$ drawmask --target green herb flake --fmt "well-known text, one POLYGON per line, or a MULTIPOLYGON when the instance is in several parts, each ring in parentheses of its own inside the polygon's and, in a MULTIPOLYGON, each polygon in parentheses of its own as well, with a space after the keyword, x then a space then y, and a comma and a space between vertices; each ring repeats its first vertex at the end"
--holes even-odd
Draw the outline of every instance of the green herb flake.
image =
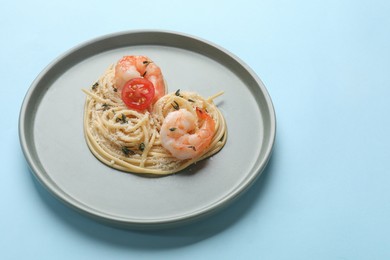
POLYGON ((196 150, 195 146, 188 146, 188 148, 193 149, 195 152, 196 150))
POLYGON ((139 150, 144 151, 145 147, 145 144, 143 143, 142 142, 139 146, 139 150))
POLYGON ((183 97, 180 93, 180 89, 178 89, 175 93, 176 96, 183 98, 183 97))
POLYGON ((96 90, 96 89, 99 85, 98 81, 97 83, 96 81, 92 86, 92 90, 96 90))
POLYGON ((178 109, 180 108, 178 103, 175 101, 174 100, 172 104, 171 102, 172 107, 176 110, 180 110, 178 109))
POLYGON ((172 131, 175 131, 176 129, 177 128, 173 127, 168 130, 172 131))
POLYGON ((103 110, 104 111, 108 110, 110 107, 108 104, 104 103, 102 106, 103 110))
POLYGON ((122 113, 122 117, 121 118, 117 117, 116 120, 116 122, 121 122, 121 124, 129 123, 128 122, 126 115, 122 113))
POLYGON ((188 99, 188 101, 194 103, 195 101, 191 99, 188 99))
POLYGON ((122 149, 122 151, 126 156, 130 155, 134 155, 136 153, 127 147, 126 146, 122 146, 121 151, 122 149))

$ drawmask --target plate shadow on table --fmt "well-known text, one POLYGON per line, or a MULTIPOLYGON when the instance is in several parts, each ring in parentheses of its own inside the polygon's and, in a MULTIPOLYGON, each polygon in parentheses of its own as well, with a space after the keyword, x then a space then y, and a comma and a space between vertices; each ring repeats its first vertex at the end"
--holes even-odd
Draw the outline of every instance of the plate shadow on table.
POLYGON ((251 188, 230 205, 211 216, 193 223, 172 229, 152 230, 154 231, 146 230, 147 231, 121 229, 97 222, 85 216, 66 206, 50 194, 36 179, 32 174, 30 174, 37 193, 47 208, 49 213, 53 215, 61 224, 66 226, 88 239, 111 246, 134 250, 159 250, 182 247, 197 243, 218 234, 232 227, 236 224, 248 214, 255 204, 261 203, 262 195, 267 189, 267 184, 272 177, 274 166, 275 156, 277 156, 277 150, 275 149, 267 166, 261 175, 251 187, 251 188))

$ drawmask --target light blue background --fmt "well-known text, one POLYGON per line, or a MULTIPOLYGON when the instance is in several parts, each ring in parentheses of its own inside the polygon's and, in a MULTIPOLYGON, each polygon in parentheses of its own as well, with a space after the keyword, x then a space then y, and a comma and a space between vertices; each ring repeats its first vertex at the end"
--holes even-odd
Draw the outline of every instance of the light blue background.
POLYGON ((347 1, 285 1, 281 0, 253 1, 104 1, 36 1, 1 1, 0 31, 1 117, 0 232, 0 259, 147 259, 390 259, 390 72, 390 2, 377 0, 347 1), (99 224, 73 211, 56 200, 37 182, 29 171, 21 151, 18 138, 18 115, 23 98, 32 81, 48 63, 75 45, 105 34, 133 29, 158 29, 178 31, 209 40, 236 54, 256 72, 268 88, 276 109, 278 126, 277 137, 273 156, 261 179, 239 201, 220 213, 202 222, 174 230, 147 232, 121 230, 99 224))

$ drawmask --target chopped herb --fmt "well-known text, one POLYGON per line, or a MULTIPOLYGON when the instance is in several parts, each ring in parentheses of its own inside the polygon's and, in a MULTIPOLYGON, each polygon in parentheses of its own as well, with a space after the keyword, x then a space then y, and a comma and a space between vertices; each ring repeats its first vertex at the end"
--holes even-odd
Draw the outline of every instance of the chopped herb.
POLYGON ((176 129, 177 128, 173 127, 168 130, 172 131, 175 131, 176 129))
POLYGON ((178 89, 175 93, 176 96, 183 97, 180 93, 180 89, 178 89))
POLYGON ((113 91, 116 92, 118 91, 118 89, 114 87, 113 86, 113 91))
POLYGON ((122 151, 126 156, 130 155, 134 155, 135 153, 135 152, 128 148, 129 147, 123 146, 122 147, 122 151))
POLYGON ((103 110, 104 111, 108 110, 110 106, 108 104, 104 103, 102 106, 103 110))
POLYGON ((121 124, 124 124, 128 122, 126 115, 122 113, 122 117, 121 118, 117 117, 116 120, 116 122, 121 122, 121 124))
POLYGON ((176 110, 180 110, 178 109, 180 108, 178 103, 175 101, 174 100, 172 104, 171 102, 172 107, 176 110))
POLYGON ((195 101, 191 99, 188 99, 189 102, 193 102, 194 104, 195 101))
POLYGON ((153 62, 151 61, 143 61, 143 64, 148 65, 153 62))
POLYGON ((142 142, 139 146, 139 150, 144 151, 145 147, 145 144, 143 143, 142 142))
POLYGON ((96 81, 92 86, 92 90, 96 90, 96 89, 99 85, 98 81, 97 83, 96 81))
POLYGON ((122 114, 122 118, 121 121, 122 119, 122 124, 127 123, 127 121, 128 123, 127 118, 125 114, 122 114))
POLYGON ((195 152, 196 150, 195 146, 188 146, 188 148, 190 148, 194 150, 195 152))
POLYGON ((147 72, 146 69, 145 71, 142 75, 142 77, 146 77, 145 76, 147 72))

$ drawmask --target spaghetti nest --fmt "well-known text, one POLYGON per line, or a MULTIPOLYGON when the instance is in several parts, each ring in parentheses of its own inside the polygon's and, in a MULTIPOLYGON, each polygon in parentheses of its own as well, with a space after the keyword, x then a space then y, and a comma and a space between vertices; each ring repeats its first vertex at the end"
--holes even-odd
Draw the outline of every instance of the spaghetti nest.
POLYGON ((91 90, 83 90, 87 95, 84 116, 84 132, 87 143, 92 153, 102 162, 116 169, 133 173, 153 175, 168 175, 182 170, 192 164, 211 156, 221 150, 227 140, 226 121, 212 100, 221 94, 218 94, 206 99, 193 92, 182 92, 178 91, 165 95, 155 103, 150 111, 142 112, 128 109, 123 102, 114 82, 115 71, 112 65, 99 80, 92 86, 91 90), (181 160, 173 156, 168 150, 163 147, 160 132, 163 123, 168 114, 179 109, 184 109, 195 115, 197 107, 208 112, 215 124, 215 130, 211 139, 211 143, 195 158, 181 160))

